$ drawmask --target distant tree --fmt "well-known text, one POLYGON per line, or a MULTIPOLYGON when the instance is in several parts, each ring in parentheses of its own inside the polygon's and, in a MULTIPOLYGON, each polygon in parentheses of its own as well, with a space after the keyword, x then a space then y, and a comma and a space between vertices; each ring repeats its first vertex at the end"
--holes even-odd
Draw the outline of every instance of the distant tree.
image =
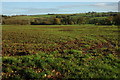
POLYGON ((62 16, 61 15, 57 15, 56 18, 62 18, 62 16))
POLYGON ((68 24, 73 25, 75 23, 72 21, 68 24))
POLYGON ((30 25, 30 21, 29 20, 25 20, 13 19, 3 19, 2 22, 2 24, 11 25, 30 25))
POLYGON ((45 25, 51 25, 50 21, 44 21, 40 24, 45 25))
POLYGON ((84 24, 85 22, 85 18, 83 17, 79 17, 77 20, 77 24, 84 24))
POLYGON ((120 14, 117 15, 113 17, 113 21, 115 25, 120 25, 120 14))
POLYGON ((112 25, 112 21, 108 18, 93 18, 89 20, 90 25, 91 24, 100 25, 112 25))
POLYGON ((59 18, 55 18, 53 24, 60 25, 61 23, 61 19, 59 18))

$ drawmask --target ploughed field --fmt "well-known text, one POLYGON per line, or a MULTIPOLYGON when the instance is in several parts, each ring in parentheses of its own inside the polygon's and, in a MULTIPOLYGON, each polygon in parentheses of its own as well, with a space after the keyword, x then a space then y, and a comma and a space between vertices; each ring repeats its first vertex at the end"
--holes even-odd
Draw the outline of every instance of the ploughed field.
POLYGON ((120 51, 119 44, 120 46, 119 39, 119 34, 120 30, 119 30, 118 26, 109 26, 87 25, 21 25, 4 25, 2 31, 3 29, 2 36, 2 51, 3 59, 2 57, 3 63, 3 70, 2 74, 3 80, 24 80, 35 79, 39 80, 44 79, 64 79, 77 78, 81 79, 86 78, 120 78, 120 57, 119 53, 120 51))

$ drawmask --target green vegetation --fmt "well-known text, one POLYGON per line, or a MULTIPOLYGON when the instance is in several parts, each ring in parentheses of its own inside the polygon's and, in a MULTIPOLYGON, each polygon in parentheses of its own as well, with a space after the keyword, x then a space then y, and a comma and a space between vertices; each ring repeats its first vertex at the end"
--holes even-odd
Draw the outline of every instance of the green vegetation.
POLYGON ((23 15, 13 16, 9 16, 1 15, 3 16, 2 23, 3 24, 8 25, 12 25, 10 24, 15 25, 75 25, 88 24, 103 25, 120 25, 120 21, 119 23, 120 18, 120 14, 118 12, 114 12, 100 13, 92 12, 88 12, 88 13, 72 14, 56 14, 40 15, 23 15))
POLYGON ((70 78, 76 79, 93 78, 108 78, 106 79, 115 78, 120 78, 120 59, 118 59, 115 55, 111 54, 109 54, 105 56, 101 54, 97 54, 95 55, 91 53, 92 54, 83 54, 82 51, 74 50, 70 50, 68 51, 64 51, 64 53, 62 54, 56 52, 50 53, 52 54, 40 53, 36 54, 27 56, 5 57, 3 59, 3 79, 21 80, 38 79, 72 79, 70 78))
MULTIPOLYGON (((71 78, 75 79, 98 78, 106 79, 115 78, 120 78, 120 58, 119 54, 120 50, 119 45, 120 45, 118 37, 119 35, 119 26, 113 26, 115 25, 110 26, 106 25, 107 26, 95 25, 3 25, 3 34, 2 32, 3 38, 2 37, 3 47, 3 52, 2 50, 3 59, 2 57, 3 63, 3 72, 2 74, 3 80, 21 80, 42 79, 71 79, 71 78)), ((55 19, 56 24, 60 24, 59 19, 55 19)))

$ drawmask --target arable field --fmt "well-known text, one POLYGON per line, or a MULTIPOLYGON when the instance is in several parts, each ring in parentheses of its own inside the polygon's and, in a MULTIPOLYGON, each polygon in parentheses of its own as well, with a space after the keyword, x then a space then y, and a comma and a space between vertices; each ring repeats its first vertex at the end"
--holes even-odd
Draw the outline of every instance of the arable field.
POLYGON ((3 29, 2 36, 2 41, 3 47, 2 51, 3 59, 2 57, 3 63, 3 70, 2 74, 3 80, 31 80, 35 79, 36 80, 53 79, 57 80, 58 79, 70 79, 72 78, 76 79, 97 78, 119 78, 120 80, 120 51, 119 44, 120 46, 119 39, 119 34, 120 30, 119 30, 118 26, 113 26, 85 25, 19 25, 4 25, 2 31, 3 29))

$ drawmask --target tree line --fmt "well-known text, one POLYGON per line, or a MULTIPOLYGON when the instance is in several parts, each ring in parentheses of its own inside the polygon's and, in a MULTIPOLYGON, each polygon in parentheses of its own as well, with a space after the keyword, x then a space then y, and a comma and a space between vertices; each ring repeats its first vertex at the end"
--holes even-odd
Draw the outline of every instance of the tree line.
MULTIPOLYGON (((2 24, 5 25, 12 25, 10 24, 17 25, 72 25, 79 24, 77 25, 84 24, 88 24, 103 25, 120 25, 120 14, 114 14, 116 13, 112 14, 114 13, 110 14, 105 13, 103 14, 98 14, 94 12, 90 13, 86 13, 84 16, 80 16, 76 14, 68 15, 57 15, 49 17, 40 17, 29 19, 22 19, 12 18, 17 16, 10 16, 12 17, 8 16, 2 15, 3 19, 2 20, 2 24)), ((53 13, 52 15, 54 15, 53 13)), ((23 16, 25 16, 24 14, 23 16)))

